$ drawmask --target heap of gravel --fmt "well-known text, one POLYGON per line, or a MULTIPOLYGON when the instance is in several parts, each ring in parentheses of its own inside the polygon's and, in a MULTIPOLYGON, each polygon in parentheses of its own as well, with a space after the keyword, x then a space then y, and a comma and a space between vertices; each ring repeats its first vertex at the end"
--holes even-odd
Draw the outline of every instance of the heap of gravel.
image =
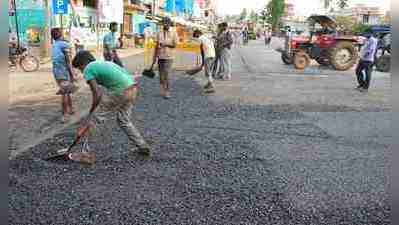
MULTIPOLYGON (((294 193, 295 189, 309 193, 313 191, 292 186, 292 180, 317 170, 316 166, 332 165, 336 169, 334 163, 339 155, 348 157, 367 148, 364 144, 339 141, 311 123, 300 112, 284 111, 279 108, 212 101, 212 97, 203 96, 198 84, 187 78, 180 77, 173 82, 173 98, 166 101, 159 97, 157 81, 144 79, 142 83, 142 94, 133 114, 136 125, 153 145, 153 157, 145 158, 130 152, 126 136, 121 132, 112 118, 98 128, 90 144, 97 154, 98 163, 90 167, 72 163, 48 162, 41 159, 49 152, 65 147, 71 142, 74 134, 74 127, 35 147, 28 153, 10 162, 9 203, 9 224, 177 224, 279 224, 283 225, 306 224, 347 224, 372 225, 389 224, 390 211, 384 191, 374 199, 367 184, 353 184, 359 190, 342 190, 342 194, 353 198, 359 192, 365 202, 349 205, 331 200, 329 205, 315 204, 311 197, 300 206, 296 200, 306 193, 294 193), (348 151, 343 145, 349 146, 353 152, 348 151)), ((332 185, 343 185, 342 181, 329 174, 332 185)), ((373 163, 384 166, 383 156, 373 163)), ((366 169, 354 166, 353 170, 366 169)), ((377 145, 372 148, 385 148, 377 145)), ((348 203, 355 202, 349 199, 348 203)))

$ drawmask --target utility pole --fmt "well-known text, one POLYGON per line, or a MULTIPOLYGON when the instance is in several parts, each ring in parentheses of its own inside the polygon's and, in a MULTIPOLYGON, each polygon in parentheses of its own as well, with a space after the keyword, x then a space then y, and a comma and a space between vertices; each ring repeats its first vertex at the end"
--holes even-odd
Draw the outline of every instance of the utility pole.
POLYGON ((45 17, 46 25, 44 29, 44 40, 42 52, 42 56, 46 57, 50 56, 50 52, 51 38, 50 31, 52 26, 51 15, 50 0, 46 0, 44 1, 45 7, 44 6, 45 12, 45 17))
POLYGON ((152 8, 151 6, 152 10, 151 9, 152 12, 152 16, 154 19, 155 14, 156 0, 153 0, 152 3, 152 8))
POLYGON ((13 0, 14 7, 14 11, 15 25, 16 29, 17 43, 17 49, 19 49, 20 45, 19 31, 18 22, 18 18, 17 7, 16 2, 17 1, 13 0))

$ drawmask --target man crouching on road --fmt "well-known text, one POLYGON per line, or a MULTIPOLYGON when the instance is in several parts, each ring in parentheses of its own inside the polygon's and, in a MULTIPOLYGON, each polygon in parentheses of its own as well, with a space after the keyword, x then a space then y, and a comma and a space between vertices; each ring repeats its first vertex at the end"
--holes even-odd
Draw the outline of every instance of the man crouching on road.
POLYGON ((89 114, 85 122, 89 122, 102 99, 102 93, 99 89, 99 84, 107 89, 106 94, 110 96, 111 101, 106 103, 106 107, 110 108, 117 113, 117 121, 119 125, 129 138, 138 148, 138 153, 149 156, 150 154, 150 148, 130 119, 131 110, 136 100, 137 92, 137 84, 129 73, 123 68, 112 62, 106 61, 97 61, 91 53, 87 51, 80 51, 74 58, 72 62, 73 67, 77 68, 82 72, 84 77, 91 89, 93 99, 89 114))

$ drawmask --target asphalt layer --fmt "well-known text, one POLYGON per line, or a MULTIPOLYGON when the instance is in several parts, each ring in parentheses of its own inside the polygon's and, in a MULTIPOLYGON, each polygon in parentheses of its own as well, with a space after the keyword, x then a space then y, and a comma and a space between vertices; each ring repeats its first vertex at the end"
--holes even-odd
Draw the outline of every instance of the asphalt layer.
MULTIPOLYGON (((303 113, 274 111, 272 107, 236 105, 214 103, 200 93, 200 86, 188 78, 178 78, 173 84, 173 99, 165 100, 159 97, 155 80, 145 80, 142 84, 143 93, 135 111, 136 123, 146 138, 153 142, 153 156, 147 159, 128 152, 127 140, 110 117, 104 125, 100 125, 90 144, 97 154, 98 161, 95 166, 89 167, 72 163, 48 162, 41 159, 49 151, 64 147, 73 139, 58 136, 34 148, 32 152, 10 162, 9 224, 363 224, 389 224, 389 209, 384 189, 386 184, 384 153, 387 146, 369 143, 355 143, 345 140, 338 140, 308 121, 303 113), (339 194, 328 188, 332 186, 341 186, 339 194), (358 158, 359 153, 369 152, 367 158, 358 158), (369 156, 378 149, 381 154, 369 156)), ((64 133, 72 135, 72 130, 64 133)))
POLYGON ((387 190, 388 180, 389 136, 350 137, 342 135, 324 121, 334 122, 334 113, 307 113, 282 105, 267 106, 224 101, 214 96, 206 96, 201 93, 201 87, 194 79, 178 74, 172 77, 172 99, 164 100, 159 95, 158 80, 143 78, 141 85, 141 94, 133 114, 133 121, 154 149, 150 158, 143 157, 131 152, 126 136, 117 126, 113 115, 105 115, 106 121, 99 125, 90 141, 90 146, 97 156, 97 163, 91 167, 75 163, 57 161, 49 162, 42 159, 52 151, 65 147, 72 142, 75 126, 37 146, 10 162, 9 177, 9 224, 105 224, 261 224, 302 225, 319 224, 331 225, 346 224, 371 225, 390 224, 390 210, 387 190), (327 115, 331 120, 321 120, 327 115))

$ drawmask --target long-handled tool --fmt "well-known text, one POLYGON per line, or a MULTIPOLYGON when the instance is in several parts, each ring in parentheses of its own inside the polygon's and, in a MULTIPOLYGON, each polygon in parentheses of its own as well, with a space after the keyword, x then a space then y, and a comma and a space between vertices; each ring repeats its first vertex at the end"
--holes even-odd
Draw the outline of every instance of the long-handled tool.
POLYGON ((88 149, 88 133, 90 129, 94 127, 94 123, 89 122, 82 126, 78 128, 76 137, 71 145, 67 148, 62 149, 57 151, 46 158, 44 159, 48 161, 51 160, 63 160, 67 161, 70 160, 84 162, 92 164, 95 159, 93 154, 89 154, 86 150, 88 149), (76 157, 71 157, 73 153, 72 152, 72 148, 78 144, 81 140, 83 138, 84 138, 83 147, 81 155, 80 155, 76 157))
POLYGON ((186 75, 187 74, 192 76, 202 71, 202 67, 200 66, 193 68, 186 71, 186 75))

